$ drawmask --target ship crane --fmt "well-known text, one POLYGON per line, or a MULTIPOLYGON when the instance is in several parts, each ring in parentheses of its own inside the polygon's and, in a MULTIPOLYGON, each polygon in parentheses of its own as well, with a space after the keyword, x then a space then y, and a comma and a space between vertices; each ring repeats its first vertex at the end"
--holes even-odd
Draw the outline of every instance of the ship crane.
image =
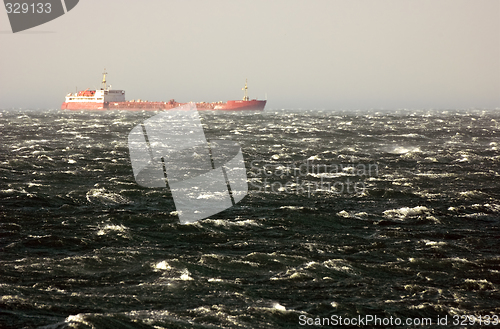
POLYGON ((104 69, 103 76, 102 84, 102 88, 100 89, 104 90, 107 90, 106 76, 107 74, 106 69, 104 69))
POLYGON ((245 87, 243 88, 244 90, 244 96, 242 100, 244 101, 248 101, 249 100, 248 93, 247 80, 246 78, 245 87))

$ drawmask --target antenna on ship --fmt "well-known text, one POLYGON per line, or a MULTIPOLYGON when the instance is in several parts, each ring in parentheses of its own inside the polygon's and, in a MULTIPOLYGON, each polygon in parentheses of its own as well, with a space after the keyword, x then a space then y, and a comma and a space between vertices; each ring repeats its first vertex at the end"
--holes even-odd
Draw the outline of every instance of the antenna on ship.
POLYGON ((248 93, 247 88, 248 90, 247 83, 247 78, 246 80, 244 90, 244 94, 243 101, 247 101, 249 100, 248 93))
POLYGON ((107 75, 106 69, 104 69, 103 76, 102 85, 102 89, 106 90, 107 89, 106 78, 106 73, 107 75))

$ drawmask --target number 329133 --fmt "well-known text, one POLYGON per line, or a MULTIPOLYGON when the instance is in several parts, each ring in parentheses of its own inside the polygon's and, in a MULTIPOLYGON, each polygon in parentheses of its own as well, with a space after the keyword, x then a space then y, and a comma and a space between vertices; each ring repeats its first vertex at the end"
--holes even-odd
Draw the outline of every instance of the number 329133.
POLYGON ((50 13, 51 11, 51 3, 34 3, 30 4, 26 3, 6 3, 5 6, 8 14, 15 13, 13 14, 30 13, 39 14, 46 13, 50 13))

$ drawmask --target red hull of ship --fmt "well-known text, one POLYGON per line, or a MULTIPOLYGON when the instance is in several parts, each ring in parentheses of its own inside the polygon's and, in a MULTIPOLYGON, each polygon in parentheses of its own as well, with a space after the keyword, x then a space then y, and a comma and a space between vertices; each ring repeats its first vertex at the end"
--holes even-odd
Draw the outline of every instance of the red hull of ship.
POLYGON ((61 105, 61 109, 74 110, 105 110, 104 105, 103 103, 85 102, 65 102, 61 105))
POLYGON ((222 104, 219 109, 216 105, 215 109, 222 110, 228 110, 232 111, 237 110, 242 110, 261 111, 263 110, 266 104, 266 100, 250 100, 246 101, 240 100, 242 101, 228 101, 227 103, 223 104, 222 104))
MULTIPOLYGON (((121 110, 140 111, 145 110, 149 111, 164 110, 168 110, 182 105, 186 103, 168 102, 133 102, 128 101, 124 102, 105 102, 101 103, 93 102, 65 102, 61 105, 61 109, 66 110, 121 110)), ((234 111, 262 111, 266 104, 266 100, 249 100, 247 101, 229 101, 226 103, 196 103, 197 108, 200 110, 211 110, 234 111)))

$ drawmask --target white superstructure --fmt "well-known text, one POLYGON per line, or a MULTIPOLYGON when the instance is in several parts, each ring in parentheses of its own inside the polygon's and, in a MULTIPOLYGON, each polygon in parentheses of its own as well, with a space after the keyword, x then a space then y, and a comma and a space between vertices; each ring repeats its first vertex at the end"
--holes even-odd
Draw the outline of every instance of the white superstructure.
POLYGON ((99 90, 88 90, 82 91, 75 93, 70 93, 66 96, 65 101, 67 103, 83 102, 84 103, 93 103, 116 102, 125 102, 125 90, 112 90, 107 86, 106 81, 106 76, 107 72, 104 72, 103 75, 102 88, 99 90))

